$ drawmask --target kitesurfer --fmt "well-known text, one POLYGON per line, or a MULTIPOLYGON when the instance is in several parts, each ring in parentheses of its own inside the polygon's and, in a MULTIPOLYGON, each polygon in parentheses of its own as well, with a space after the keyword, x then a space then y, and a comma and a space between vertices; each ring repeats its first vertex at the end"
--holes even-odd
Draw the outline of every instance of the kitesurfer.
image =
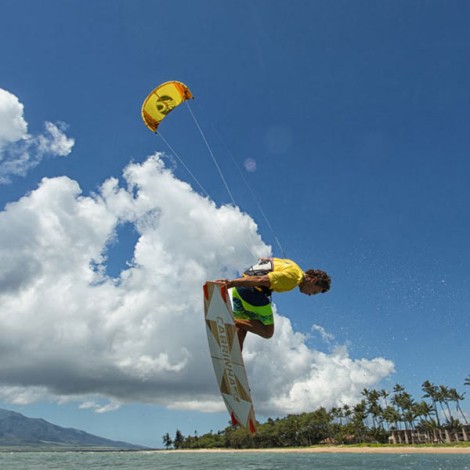
POLYGON ((274 331, 274 322, 271 297, 272 292, 287 292, 298 286, 301 293, 308 295, 313 295, 327 292, 331 285, 331 279, 325 271, 310 269, 304 272, 293 260, 274 258, 261 258, 257 264, 247 269, 240 278, 222 281, 227 288, 232 288, 233 311, 239 341, 242 349, 247 332, 253 333, 265 338, 272 338, 274 331))

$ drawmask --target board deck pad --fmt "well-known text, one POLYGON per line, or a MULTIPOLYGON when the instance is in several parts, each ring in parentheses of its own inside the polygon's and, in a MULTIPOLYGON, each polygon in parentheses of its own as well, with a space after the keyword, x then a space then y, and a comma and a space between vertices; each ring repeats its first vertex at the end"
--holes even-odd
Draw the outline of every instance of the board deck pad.
POLYGON ((207 281, 204 287, 204 305, 205 319, 210 352, 215 373, 220 390, 233 424, 238 424, 253 433, 256 432, 256 420, 246 372, 234 321, 230 297, 226 287, 221 283, 207 281))

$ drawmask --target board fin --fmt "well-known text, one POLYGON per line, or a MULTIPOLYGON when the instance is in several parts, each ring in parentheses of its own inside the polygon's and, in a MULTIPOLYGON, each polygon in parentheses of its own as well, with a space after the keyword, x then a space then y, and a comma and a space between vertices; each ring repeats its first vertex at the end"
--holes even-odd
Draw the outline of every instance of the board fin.
POLYGON ((256 428, 252 420, 250 418, 249 424, 249 428, 251 433, 256 433, 256 428))
POLYGON ((232 412, 231 415, 231 421, 233 426, 235 426, 239 424, 234 414, 234 412, 232 412))
POLYGON ((224 286, 222 286, 220 290, 221 294, 222 297, 225 303, 227 303, 227 289, 224 284, 224 286))

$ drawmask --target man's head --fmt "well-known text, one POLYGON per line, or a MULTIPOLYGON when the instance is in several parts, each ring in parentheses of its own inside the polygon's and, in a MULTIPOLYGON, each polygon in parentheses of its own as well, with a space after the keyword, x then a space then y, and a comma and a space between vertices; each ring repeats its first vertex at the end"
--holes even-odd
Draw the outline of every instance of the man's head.
POLYGON ((329 275, 325 272, 320 270, 313 270, 311 269, 306 271, 303 281, 299 284, 299 288, 302 293, 309 295, 314 295, 320 293, 325 293, 330 289, 331 285, 331 279, 329 275))

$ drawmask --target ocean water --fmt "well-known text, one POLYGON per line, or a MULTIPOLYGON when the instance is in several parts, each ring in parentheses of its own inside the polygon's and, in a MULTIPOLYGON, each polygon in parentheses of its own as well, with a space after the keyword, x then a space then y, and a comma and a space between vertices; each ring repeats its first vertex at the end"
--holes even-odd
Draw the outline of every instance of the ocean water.
POLYGON ((182 453, 161 451, 161 452, 8 452, 0 452, 0 470, 50 470, 54 469, 67 470, 117 469, 140 470, 211 469, 223 470, 228 469, 245 470, 284 470, 288 469, 299 470, 309 469, 328 470, 332 469, 366 470, 470 470, 470 455, 416 454, 344 454, 292 453, 259 453, 255 452, 245 453, 228 452, 212 453, 182 453))

